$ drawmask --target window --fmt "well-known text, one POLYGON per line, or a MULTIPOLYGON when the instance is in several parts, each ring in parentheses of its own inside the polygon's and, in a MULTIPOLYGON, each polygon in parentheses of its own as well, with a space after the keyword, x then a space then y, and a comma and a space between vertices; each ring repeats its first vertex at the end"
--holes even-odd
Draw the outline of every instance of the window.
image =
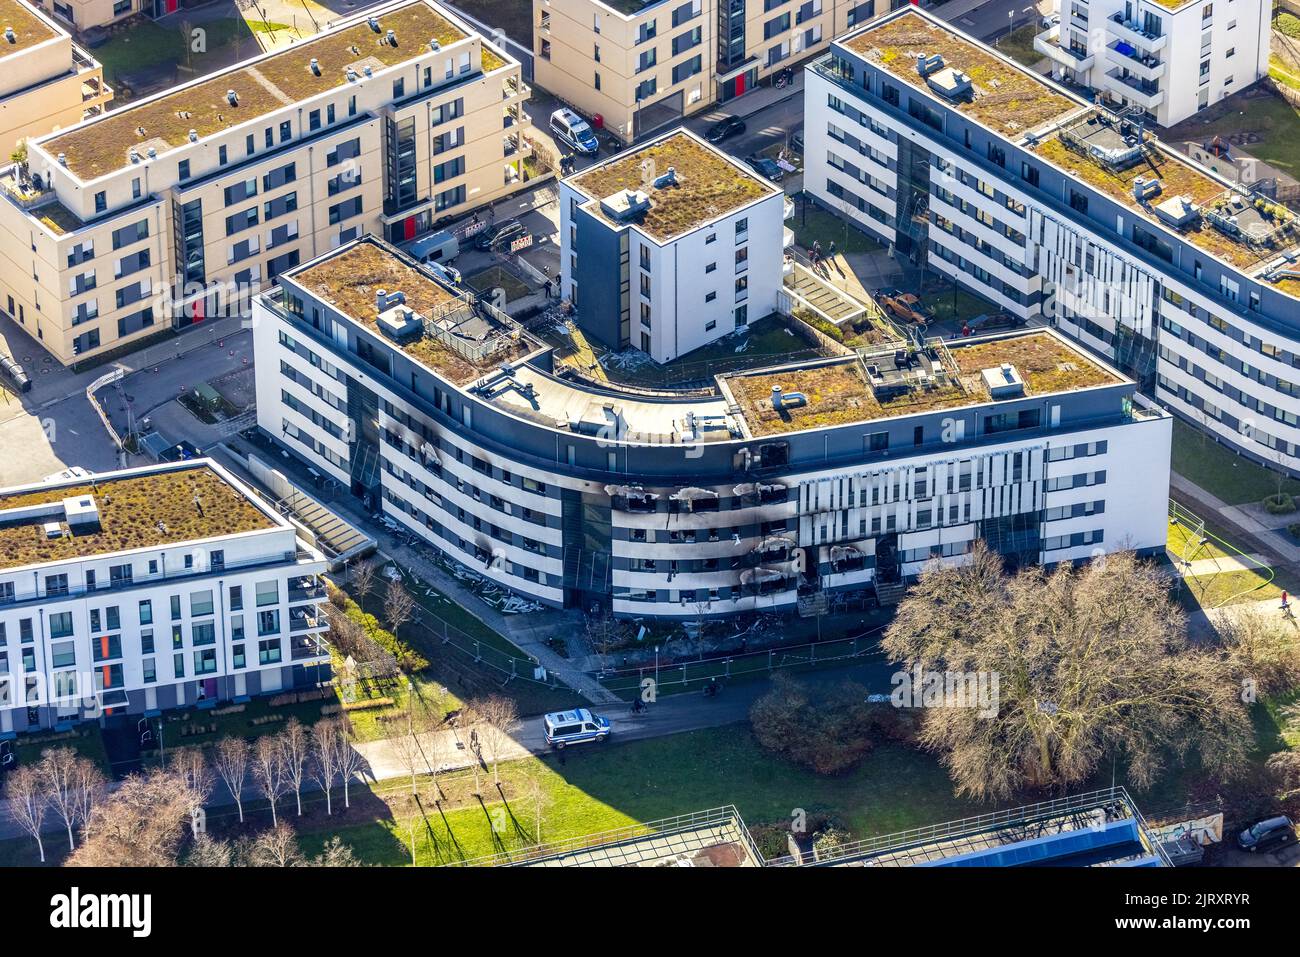
POLYGON ((213 614, 213 594, 211 590, 206 590, 191 593, 190 598, 190 612, 192 617, 200 617, 213 614))
POLYGON ((60 612, 49 615, 49 633, 51 639, 70 637, 73 633, 73 622, 71 612, 60 612))
POLYGON ((260 607, 270 605, 278 604, 279 600, 278 586, 278 582, 274 581, 258 582, 255 587, 256 605, 260 607))
POLYGON ((230 610, 235 611, 242 610, 243 606, 242 590, 242 586, 230 586, 230 610))
POLYGON ((280 640, 278 638, 269 640, 259 641, 258 647, 259 655, 259 664, 263 665, 276 663, 281 661, 281 653, 280 640))
POLYGON ((107 207, 106 193, 103 191, 95 192, 94 199, 94 207, 97 214, 106 211, 107 207))
POLYGON ((259 612, 257 617, 258 623, 258 632, 259 636, 278 634, 280 630, 278 610, 272 610, 259 612))

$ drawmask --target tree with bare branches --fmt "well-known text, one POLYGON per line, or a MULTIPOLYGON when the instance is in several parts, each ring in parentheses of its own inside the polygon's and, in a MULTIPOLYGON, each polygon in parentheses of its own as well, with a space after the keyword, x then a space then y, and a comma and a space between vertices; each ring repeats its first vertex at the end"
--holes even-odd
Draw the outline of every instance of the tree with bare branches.
POLYGON ((360 773, 365 765, 364 757, 354 748, 347 734, 340 733, 336 740, 336 759, 339 775, 342 781, 344 789, 345 809, 350 808, 350 785, 352 778, 360 773))
POLYGON ((388 740, 401 766, 409 776, 412 796, 418 793, 418 775, 431 769, 426 747, 426 740, 430 726, 427 714, 423 709, 416 709, 413 704, 408 710, 408 720, 405 732, 388 740))
POLYGON ((212 772, 208 765, 203 749, 198 747, 182 747, 169 750, 170 764, 172 771, 180 776, 202 804, 206 804, 211 795, 214 784, 212 772))
POLYGON ((42 776, 35 766, 21 766, 10 774, 6 786, 7 805, 9 816, 20 829, 36 841, 41 863, 46 861, 42 837, 42 829, 49 805, 42 776))
POLYGON ((482 748, 479 738, 479 729, 484 720, 475 707, 475 702, 468 702, 461 710, 457 720, 457 727, 466 740, 466 749, 470 757, 470 763, 473 773, 474 785, 473 794, 481 797, 480 774, 483 765, 482 748))
POLYGON ((263 736, 257 740, 252 752, 251 765, 254 779, 270 803, 273 825, 278 824, 277 803, 278 797, 282 795, 286 786, 286 779, 282 750, 278 740, 271 736, 263 736))
POLYGON ((523 796, 532 806, 535 830, 535 841, 539 846, 542 842, 542 832, 545 808, 550 804, 552 796, 546 787, 539 773, 531 772, 524 778, 523 791, 523 796))
POLYGON ((961 793, 980 798, 1004 798, 1025 787, 1070 787, 1087 780, 1105 758, 1124 758, 1130 780, 1145 787, 1161 774, 1166 758, 1195 748, 1208 771, 1227 776, 1242 767, 1253 737, 1231 657, 1221 648, 1203 648, 1189 643, 1181 610, 1171 602, 1166 575, 1127 551, 1105 555, 1077 569, 1066 562, 1051 571, 1036 566, 1007 576, 999 558, 978 542, 968 563, 957 568, 931 562, 902 604, 882 643, 887 655, 924 674, 955 675, 969 688, 971 679, 998 677, 993 709, 945 701, 925 707, 919 740, 940 754, 961 793))
POLYGON ((351 586, 357 602, 361 604, 369 597, 376 587, 380 567, 380 563, 362 559, 351 569, 351 586))
POLYGON ((492 766, 494 785, 500 786, 498 766, 502 751, 510 739, 511 733, 518 727, 519 719, 516 705, 513 700, 501 695, 491 695, 473 703, 472 709, 480 718, 479 728, 480 738, 492 766))
POLYGON ((287 784, 294 791, 298 817, 302 815, 301 789, 307 770, 307 765, 311 749, 310 732, 295 718, 291 718, 277 738, 281 754, 281 763, 287 784))
POLYGON ((231 867, 235 862, 234 848, 228 842, 213 838, 206 833, 202 833, 195 838, 184 858, 184 866, 213 868, 220 867, 231 867))
POLYGON ((120 784, 108 799, 95 806, 86 825, 82 843, 69 859, 70 866, 111 867, 115 866, 154 867, 173 866, 177 861, 179 848, 185 828, 201 805, 182 777, 169 771, 156 769, 150 773, 131 775, 120 784))
POLYGON ((389 625, 394 637, 398 637, 401 628, 412 620, 415 612, 416 602, 404 585, 400 581, 394 580, 389 582, 385 593, 384 604, 385 619, 389 625))
POLYGON ((335 719, 322 719, 311 727, 311 774, 313 779, 321 788, 325 796, 328 815, 332 815, 332 788, 339 772, 338 741, 342 734, 341 723, 335 719))
POLYGON ((242 793, 248 774, 250 751, 247 741, 242 738, 228 736, 221 739, 216 748, 214 766, 232 799, 236 803, 240 824, 244 823, 244 813, 242 803, 242 793))
POLYGON ((93 807, 107 791, 107 779, 95 764, 69 747, 59 747, 44 751, 38 766, 49 803, 62 820, 67 831, 70 852, 76 849, 74 831, 89 819, 93 807))
POLYGON ((244 866, 261 867, 289 867, 298 866, 304 863, 304 858, 298 844, 294 829, 284 822, 277 822, 274 826, 259 833, 242 844, 240 856, 244 866))
POLYGON ((1258 607, 1263 603, 1255 602, 1232 606, 1221 610, 1214 616, 1213 626, 1238 671, 1243 691, 1249 697, 1288 692, 1300 685, 1300 628, 1294 619, 1280 616, 1274 605, 1267 612, 1258 607))

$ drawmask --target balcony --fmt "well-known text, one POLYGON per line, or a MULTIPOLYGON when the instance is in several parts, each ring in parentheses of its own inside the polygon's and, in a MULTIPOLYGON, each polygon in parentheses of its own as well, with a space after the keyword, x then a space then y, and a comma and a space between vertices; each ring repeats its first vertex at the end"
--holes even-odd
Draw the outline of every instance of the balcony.
POLYGON ((1129 71, 1129 73, 1143 80, 1154 82, 1159 80, 1167 72, 1167 63, 1152 55, 1143 53, 1123 41, 1118 41, 1106 47, 1106 58, 1109 62, 1129 71))
POLYGON ((327 591, 324 585, 317 579, 309 577, 290 579, 288 586, 288 602, 293 603, 322 600, 326 597, 327 591))
POLYGON ((325 630, 328 626, 327 620, 323 616, 312 614, 305 610, 290 610, 290 633, 295 634, 325 630))
POLYGON ((531 96, 531 89, 520 77, 516 76, 510 78, 503 83, 503 99, 507 101, 519 97, 526 99, 531 96))
POLYGON ((1059 24, 1036 35, 1034 39, 1034 47, 1037 52, 1050 59, 1057 65, 1073 71, 1084 72, 1092 67, 1095 57, 1086 51, 1060 44, 1060 29, 1059 24))
POLYGON ((1105 74, 1102 81, 1103 88, 1115 96, 1149 110, 1156 108, 1165 101, 1165 92, 1156 85, 1132 76, 1125 76, 1120 69, 1112 69, 1105 74))
POLYGON ((531 118, 527 112, 518 104, 513 104, 504 111, 503 118, 503 128, 507 129, 518 126, 525 126, 531 124, 531 118))
POLYGON ((1168 43, 1168 35, 1157 35, 1145 32, 1139 22, 1126 20, 1122 13, 1116 13, 1107 19, 1105 25, 1107 31, 1112 37, 1129 43, 1138 49, 1150 53, 1156 53, 1163 49, 1168 43))

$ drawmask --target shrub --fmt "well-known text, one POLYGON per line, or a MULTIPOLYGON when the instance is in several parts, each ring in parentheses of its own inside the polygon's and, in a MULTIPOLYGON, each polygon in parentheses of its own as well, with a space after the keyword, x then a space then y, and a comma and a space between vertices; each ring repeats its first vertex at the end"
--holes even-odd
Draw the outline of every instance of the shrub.
MULTIPOLYGON (((383 627, 375 616, 364 611, 351 596, 331 584, 329 593, 331 604, 360 628, 366 637, 385 652, 392 656, 400 670, 408 673, 421 671, 429 666, 428 660, 418 652, 383 627), (341 602, 335 599, 341 595, 341 602)), ((342 655, 353 654, 356 649, 339 646, 342 655)), ((365 654, 357 654, 358 660, 369 660, 365 654)))
POLYGON ((871 733, 874 723, 870 708, 866 703, 866 688, 851 682, 844 682, 824 692, 815 701, 805 686, 786 676, 780 675, 773 679, 773 689, 755 702, 750 713, 751 725, 756 738, 761 745, 821 774, 841 773, 855 766, 873 747, 871 733))
POLYGON ((1268 513, 1273 514, 1287 514, 1296 511, 1296 507, 1294 499, 1291 495, 1284 493, 1279 493, 1265 498, 1262 503, 1268 513))
POLYGON ((1282 12, 1277 17, 1274 22, 1274 26, 1277 31, 1290 38, 1300 39, 1300 17, 1290 13, 1282 12))

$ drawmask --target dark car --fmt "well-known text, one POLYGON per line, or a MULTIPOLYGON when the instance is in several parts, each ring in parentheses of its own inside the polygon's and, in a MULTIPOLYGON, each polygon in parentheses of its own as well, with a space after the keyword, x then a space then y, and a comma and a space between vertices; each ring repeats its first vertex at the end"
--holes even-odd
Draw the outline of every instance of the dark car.
POLYGON ((744 121, 734 116, 729 116, 719 121, 709 128, 706 134, 706 139, 713 144, 744 132, 746 128, 744 121))
POLYGON ((517 220, 508 220, 491 225, 479 233, 474 240, 474 244, 477 249, 484 250, 496 249, 505 246, 525 233, 525 226, 517 220))
POLYGON ((1272 851, 1293 843, 1297 840, 1294 826, 1287 816, 1279 816, 1258 822, 1240 833, 1237 840, 1238 845, 1242 850, 1254 853, 1272 851))
POLYGON ((784 177, 784 172, 776 162, 769 158, 757 155, 746 157, 745 162, 759 174, 774 182, 778 182, 784 177))
POLYGON ((999 329, 1007 329, 1018 328, 1026 324, 1026 320, 1022 317, 1005 312, 981 315, 967 322, 962 331, 965 336, 999 329))

